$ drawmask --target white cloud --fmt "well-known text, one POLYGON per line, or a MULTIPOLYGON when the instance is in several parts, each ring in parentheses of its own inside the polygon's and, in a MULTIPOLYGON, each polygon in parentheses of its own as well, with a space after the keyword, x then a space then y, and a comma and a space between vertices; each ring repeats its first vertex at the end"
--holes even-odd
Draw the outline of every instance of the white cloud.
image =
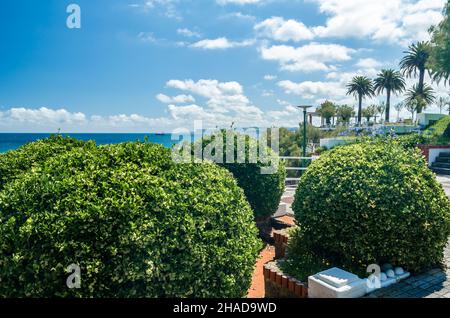
POLYGON ((362 58, 364 59, 359 59, 359 60, 356 64, 357 67, 369 69, 372 68, 378 68, 382 66, 382 63, 372 58, 362 58))
POLYGON ((147 0, 140 3, 129 4, 130 7, 142 10, 144 12, 148 12, 153 10, 157 10, 162 13, 165 17, 178 20, 182 20, 182 17, 176 7, 177 0, 147 0))
POLYGON ((198 32, 191 30, 187 28, 181 28, 176 30, 178 34, 186 37, 197 38, 201 37, 201 34, 198 32))
POLYGON ((155 97, 161 102, 167 104, 178 104, 189 103, 193 103, 195 102, 195 98, 193 96, 189 95, 184 95, 184 94, 172 97, 168 96, 164 94, 159 94, 155 97))
POLYGON ((283 45, 272 46, 268 48, 266 47, 261 48, 261 54, 263 59, 268 60, 278 61, 282 70, 310 72, 315 71, 329 71, 335 69, 335 67, 329 63, 340 61, 346 61, 351 59, 351 55, 356 51, 341 45, 333 44, 328 44, 310 43, 310 44, 297 48, 295 47, 283 45))
POLYGON ((208 39, 202 40, 192 44, 191 47, 196 48, 210 50, 227 49, 239 47, 243 47, 250 46, 254 44, 254 40, 247 40, 240 42, 235 42, 231 41, 224 37, 220 37, 222 38, 212 39, 208 39))
POLYGON ((217 0, 217 3, 220 5, 235 4, 239 5, 254 4, 259 4, 264 2, 266 0, 217 0))
POLYGON ((315 81, 317 82, 309 81, 305 81, 300 83, 296 83, 291 81, 279 81, 278 86, 284 89, 285 93, 297 95, 301 96, 306 99, 316 99, 320 97, 345 96, 346 92, 345 87, 339 82, 335 82, 327 81, 329 82, 315 81))
POLYGON ((442 18, 441 12, 444 4, 444 0, 422 0, 418 1, 408 0, 391 0, 387 1, 371 0, 307 0, 318 4, 321 13, 328 15, 328 18, 324 26, 319 26, 312 28, 315 35, 319 37, 345 37, 368 38, 379 41, 388 41, 392 43, 400 43, 405 45, 415 41, 427 39, 429 36, 427 30, 430 26, 438 23, 442 18))
POLYGON ((259 36, 268 38, 273 40, 286 42, 289 41, 293 41, 298 42, 302 40, 309 40, 313 39, 314 35, 312 31, 307 28, 303 23, 292 19, 290 20, 286 20, 281 17, 273 17, 260 22, 253 27, 259 36))
MULTIPOLYGON (((206 99, 207 111, 217 115, 219 114, 228 116, 237 117, 237 122, 242 121, 261 120, 263 112, 257 107, 251 104, 248 98, 244 95, 243 88, 238 82, 220 82, 216 80, 205 80, 204 79, 196 82, 192 80, 170 80, 166 85, 167 87, 176 89, 200 96, 206 99)), ((219 118, 217 122, 221 122, 219 118)))
POLYGON ((228 13, 221 16, 220 18, 225 19, 232 18, 246 20, 251 21, 255 21, 256 19, 256 17, 252 15, 248 14, 245 14, 241 12, 230 12, 232 13, 228 13))
POLYGON ((55 124, 65 124, 82 123, 86 121, 86 116, 82 113, 78 112, 72 113, 64 109, 54 110, 46 107, 42 107, 38 109, 30 109, 21 107, 19 108, 11 108, 7 114, 10 119, 25 123, 31 123, 35 124, 39 123, 44 122, 55 124))
POLYGON ((154 43, 158 42, 158 40, 154 35, 152 32, 140 32, 138 35, 138 39, 143 42, 150 43, 154 43))
POLYGON ((277 79, 277 76, 275 75, 265 75, 264 78, 264 80, 268 81, 272 81, 277 79))

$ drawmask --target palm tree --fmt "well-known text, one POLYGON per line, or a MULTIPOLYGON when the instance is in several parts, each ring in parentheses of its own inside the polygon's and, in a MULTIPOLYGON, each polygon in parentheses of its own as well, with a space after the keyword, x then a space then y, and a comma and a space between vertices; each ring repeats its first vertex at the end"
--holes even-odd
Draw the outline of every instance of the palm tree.
POLYGON ((441 96, 441 98, 440 96, 436 103, 440 111, 440 114, 442 114, 442 111, 444 107, 448 104, 448 100, 445 98, 441 96))
MULTIPOLYGON (((429 43, 425 42, 418 42, 409 46, 408 50, 404 52, 406 54, 403 58, 400 63, 400 67, 404 75, 411 77, 419 75, 419 81, 417 89, 418 92, 423 93, 424 88, 424 84, 425 72, 427 69, 426 65, 430 55, 429 43)), ((418 113, 422 112, 419 108, 418 113)))
POLYGON ((412 119, 411 119, 414 124, 414 115, 417 109, 419 103, 418 99, 413 99, 406 102, 405 100, 405 106, 408 111, 412 114, 412 119))
POLYGON ((447 103, 449 114, 450 116, 450 92, 449 95, 447 99, 447 103))
POLYGON ((367 77, 363 76, 355 76, 350 83, 347 84, 347 95, 354 95, 358 100, 358 125, 361 126, 362 112, 362 102, 365 97, 370 97, 374 96, 374 89, 372 80, 367 77))
POLYGON ((381 115, 381 119, 380 121, 382 124, 383 120, 383 113, 384 115, 386 110, 386 106, 385 102, 382 102, 377 105, 377 112, 381 115))
POLYGON ((401 110, 405 107, 405 104, 402 102, 398 102, 400 103, 397 103, 394 107, 397 112, 397 123, 400 119, 400 114, 401 110))
POLYGON ((418 114, 421 113, 426 106, 431 104, 435 101, 436 97, 433 90, 430 86, 426 85, 425 84, 421 92, 419 89, 419 87, 416 83, 412 88, 407 91, 406 96, 405 103, 409 104, 415 100, 421 99, 421 103, 417 103, 417 108, 416 110, 418 114))
POLYGON ((374 89, 378 94, 382 94, 386 90, 387 97, 386 104, 386 115, 385 119, 388 123, 390 119, 390 108, 391 92, 396 94, 404 91, 406 86, 405 81, 403 77, 399 72, 392 69, 383 69, 374 80, 374 89))

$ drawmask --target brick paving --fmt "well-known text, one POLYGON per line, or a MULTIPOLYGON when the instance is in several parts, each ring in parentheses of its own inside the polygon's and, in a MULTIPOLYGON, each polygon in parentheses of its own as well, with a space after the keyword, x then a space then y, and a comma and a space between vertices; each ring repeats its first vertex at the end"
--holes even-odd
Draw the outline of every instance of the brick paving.
POLYGON ((390 287, 378 290, 368 295, 369 298, 450 298, 450 237, 448 244, 444 252, 446 268, 442 269, 436 268, 422 274, 416 275, 390 287))

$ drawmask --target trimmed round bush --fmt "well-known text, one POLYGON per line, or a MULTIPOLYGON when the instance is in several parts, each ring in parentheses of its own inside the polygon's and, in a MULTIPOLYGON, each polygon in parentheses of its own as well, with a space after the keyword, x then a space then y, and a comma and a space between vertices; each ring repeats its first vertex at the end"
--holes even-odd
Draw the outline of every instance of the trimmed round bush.
MULTIPOLYGON (((317 255, 320 262, 324 259, 331 264, 348 268, 356 268, 364 272, 368 264, 388 262, 404 266, 411 271, 418 271, 440 263, 443 257, 443 249, 446 244, 449 233, 448 221, 450 206, 442 187, 436 180, 434 175, 427 167, 425 161, 418 150, 408 150, 394 142, 356 144, 340 147, 326 153, 313 163, 302 177, 296 194, 293 208, 303 239, 297 244, 302 244, 317 255)), ((291 250, 295 254, 295 246, 291 250)))
POLYGON ((213 164, 173 164, 169 150, 157 145, 142 143, 128 143, 91 149, 79 148, 50 159, 6 185, 0 193, 0 297, 241 297, 246 295, 260 246, 252 212, 243 192, 229 172, 213 164), (70 274, 66 270, 70 264, 79 264, 81 271, 81 288, 69 289, 65 283, 70 274))
POLYGON ((36 166, 50 158, 79 147, 95 147, 95 143, 82 141, 60 135, 53 135, 48 138, 27 144, 17 149, 0 155, 0 191, 6 183, 14 179, 21 174, 30 170, 36 166))
MULTIPOLYGON (((270 147, 266 147, 266 154, 271 163, 276 163, 275 170, 269 173, 261 173, 264 167, 270 167, 270 163, 261 160, 262 156, 258 157, 257 160, 252 160, 252 155, 258 148, 258 141, 249 136, 229 131, 220 131, 223 138, 223 157, 219 163, 215 160, 216 163, 230 171, 236 179, 239 185, 243 190, 254 212, 255 219, 259 220, 268 218, 276 212, 279 206, 285 187, 286 172, 284 163, 279 159, 278 155, 274 153, 270 147), (234 138, 234 162, 227 161, 227 135, 234 138), (238 148, 238 137, 245 141, 245 149, 238 148), (243 162, 238 162, 238 158, 244 158, 243 162)), ((203 139, 203 149, 206 149, 216 137, 206 136, 203 139)), ((214 149, 211 154, 216 154, 214 149)))

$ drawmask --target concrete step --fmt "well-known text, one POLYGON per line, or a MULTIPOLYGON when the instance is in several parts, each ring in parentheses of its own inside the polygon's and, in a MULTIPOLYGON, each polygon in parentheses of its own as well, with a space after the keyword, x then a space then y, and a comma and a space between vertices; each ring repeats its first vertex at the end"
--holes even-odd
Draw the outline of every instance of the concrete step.
POLYGON ((441 168, 431 167, 432 171, 436 173, 436 174, 443 175, 450 175, 450 168, 441 168))
POLYGON ((436 158, 436 162, 450 163, 450 157, 443 157, 440 156, 436 158))
POLYGON ((450 152, 443 152, 439 154, 439 156, 444 157, 449 157, 450 159, 450 152))
POLYGON ((450 163, 444 162, 434 162, 432 165, 432 167, 437 168, 446 168, 450 169, 450 163))

